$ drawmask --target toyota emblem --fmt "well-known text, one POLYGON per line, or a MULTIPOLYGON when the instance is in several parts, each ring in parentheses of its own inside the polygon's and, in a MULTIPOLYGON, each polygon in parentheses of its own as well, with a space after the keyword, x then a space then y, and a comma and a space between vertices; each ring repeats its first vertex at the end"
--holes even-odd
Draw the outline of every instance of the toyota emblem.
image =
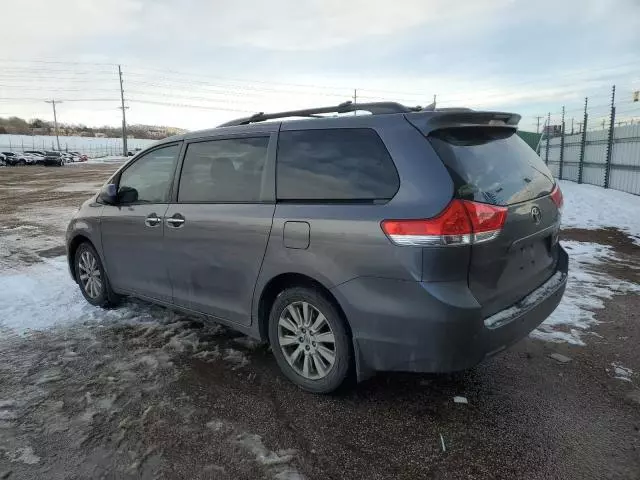
POLYGON ((541 210, 536 206, 533 206, 531 210, 531 217, 533 221, 536 225, 540 224, 542 216, 541 210))

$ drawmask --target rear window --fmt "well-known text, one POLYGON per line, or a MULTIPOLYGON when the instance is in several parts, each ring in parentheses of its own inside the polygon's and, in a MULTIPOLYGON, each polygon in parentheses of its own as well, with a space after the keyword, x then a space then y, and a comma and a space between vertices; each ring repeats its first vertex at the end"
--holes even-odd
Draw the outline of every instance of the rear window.
POLYGON ((533 199, 551 193, 554 183, 552 174, 540 158, 512 129, 504 128, 461 127, 435 131, 429 137, 430 141, 452 176, 456 191, 456 197, 496 205, 508 205, 533 199))
POLYGON ((370 129, 323 129, 319 130, 286 131, 279 134, 277 162, 277 196, 279 200, 298 201, 364 201, 387 200, 393 197, 399 188, 398 174, 386 148, 376 132, 370 129))

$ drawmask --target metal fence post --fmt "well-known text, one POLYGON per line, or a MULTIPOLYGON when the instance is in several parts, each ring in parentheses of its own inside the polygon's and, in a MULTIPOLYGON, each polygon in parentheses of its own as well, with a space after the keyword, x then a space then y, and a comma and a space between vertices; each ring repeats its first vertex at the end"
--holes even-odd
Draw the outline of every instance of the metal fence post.
POLYGON ((586 134, 588 118, 587 108, 588 104, 588 97, 585 97, 583 125, 581 140, 579 161, 578 170, 578 183, 581 184, 582 182, 583 175, 584 157, 586 145, 586 134))
POLYGON ((561 132, 560 144, 559 165, 559 174, 558 178, 563 180, 563 160, 564 154, 565 132, 565 108, 563 105, 562 109, 561 132))
POLYGON ((550 112, 548 112, 547 122, 546 127, 546 145, 545 160, 545 164, 547 164, 548 166, 549 160, 550 139, 550 112))
POLYGON ((604 188, 609 188, 610 177, 611 163, 612 154, 613 146, 614 128, 615 116, 615 85, 613 85, 612 90, 611 104, 610 121, 607 144, 606 158, 605 171, 604 184, 604 188))

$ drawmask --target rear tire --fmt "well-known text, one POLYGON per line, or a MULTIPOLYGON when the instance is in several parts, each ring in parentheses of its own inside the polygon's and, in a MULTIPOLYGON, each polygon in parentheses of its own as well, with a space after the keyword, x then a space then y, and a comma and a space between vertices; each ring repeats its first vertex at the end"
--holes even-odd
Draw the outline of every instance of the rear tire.
POLYGON ((321 290, 304 287, 295 287, 283 290, 273 302, 269 318, 269 338, 273 353, 280 368, 287 378, 304 390, 314 393, 324 394, 333 392, 341 386, 349 376, 353 358, 351 340, 344 320, 340 312, 321 290))
POLYGON ((99 256, 93 246, 89 242, 84 242, 77 248, 74 258, 74 267, 76 279, 84 298, 91 304, 99 307, 106 308, 115 306, 118 302, 118 297, 112 290, 105 270, 99 256))

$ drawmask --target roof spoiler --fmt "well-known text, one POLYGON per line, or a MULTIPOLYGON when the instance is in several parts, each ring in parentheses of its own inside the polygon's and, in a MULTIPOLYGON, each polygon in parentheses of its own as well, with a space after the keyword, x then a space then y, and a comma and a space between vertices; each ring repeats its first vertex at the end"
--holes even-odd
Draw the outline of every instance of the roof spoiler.
POLYGON ((405 114, 406 119, 426 136, 433 131, 453 127, 476 127, 480 126, 487 127, 510 127, 516 129, 521 117, 519 114, 504 112, 494 112, 472 111, 464 109, 451 109, 449 110, 437 110, 434 112, 425 113, 419 112, 405 114))

